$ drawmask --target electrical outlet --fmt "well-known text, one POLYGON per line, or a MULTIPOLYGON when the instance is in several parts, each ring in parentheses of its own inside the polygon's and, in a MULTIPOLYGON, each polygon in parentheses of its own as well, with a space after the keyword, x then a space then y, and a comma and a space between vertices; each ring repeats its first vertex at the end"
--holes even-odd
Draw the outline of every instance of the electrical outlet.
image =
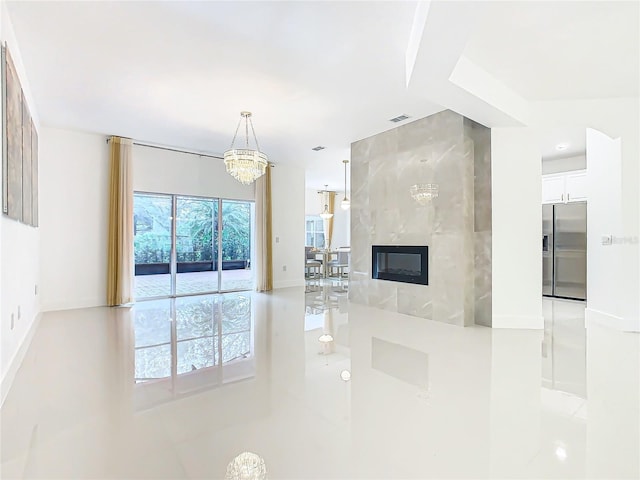
POLYGON ((275 238, 275 243, 279 243, 279 238, 277 235, 275 238))
POLYGON ((14 327, 14 315, 12 312, 11 317, 11 324, 10 326, 12 331, 14 327))
POLYGON ((287 272, 285 271, 287 271, 287 266, 285 265, 283 265, 283 271, 287 272))

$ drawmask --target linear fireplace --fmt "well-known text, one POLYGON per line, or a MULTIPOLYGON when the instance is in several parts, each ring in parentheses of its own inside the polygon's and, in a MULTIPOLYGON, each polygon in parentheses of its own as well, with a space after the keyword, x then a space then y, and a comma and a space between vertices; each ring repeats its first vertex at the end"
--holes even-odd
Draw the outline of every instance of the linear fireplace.
POLYGON ((386 245, 372 245, 372 278, 377 279, 419 284, 428 285, 428 246, 408 246, 386 245))

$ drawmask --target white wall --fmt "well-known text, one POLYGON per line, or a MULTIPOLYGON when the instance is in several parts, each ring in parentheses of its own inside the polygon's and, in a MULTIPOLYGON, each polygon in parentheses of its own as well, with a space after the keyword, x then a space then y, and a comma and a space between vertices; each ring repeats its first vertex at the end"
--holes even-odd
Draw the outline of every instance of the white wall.
POLYGON ((618 300, 618 292, 624 289, 622 278, 618 273, 623 261, 623 245, 602 245, 601 238, 603 234, 620 232, 622 228, 621 180, 621 139, 612 139, 600 132, 592 129, 587 129, 587 158, 588 162, 587 175, 589 186, 589 195, 587 204, 588 234, 587 247, 588 263, 587 291, 588 307, 592 315, 603 316, 605 321, 620 323, 623 316, 622 305, 618 300))
POLYGON ((542 232, 541 203, 541 160, 540 151, 533 134, 529 128, 492 128, 491 151, 492 188, 492 296, 493 328, 531 328, 540 329, 544 327, 542 312, 542 265, 540 256, 542 232))
MULTIPOLYGON (((2 380, 1 397, 3 401, 35 330, 36 321, 40 308, 38 298, 35 293, 35 287, 39 282, 39 250, 40 234, 39 229, 25 225, 0 214, 0 316, 1 382, 2 380)), ((33 120, 37 131, 41 132, 39 117, 24 68, 22 58, 5 2, 0 2, 0 40, 6 43, 12 57, 33 120)), ((40 207, 44 201, 40 199, 40 207)))
POLYGON ((305 186, 305 173, 304 169, 292 166, 278 164, 272 171, 272 197, 273 251, 274 288, 280 288, 304 285, 304 270, 305 186))
POLYGON ((133 180, 134 190, 148 192, 178 194, 254 201, 255 197, 255 185, 245 186, 226 173, 223 160, 209 157, 203 157, 196 155, 133 145, 133 180))
MULTIPOLYGON (((340 204, 344 196, 344 192, 336 192, 334 219, 334 227, 332 239, 332 248, 346 246, 350 246, 350 209, 345 211, 341 209, 340 204)), ((305 191, 305 215, 320 215, 322 206, 321 203, 321 195, 318 194, 319 189, 307 188, 305 191)))
POLYGON ((586 154, 562 158, 547 159, 543 158, 542 163, 542 174, 550 174, 570 171, 579 170, 583 170, 587 168, 586 161, 586 154))
POLYGON ((41 136, 40 196, 41 264, 41 298, 43 311, 106 305, 108 205, 109 151, 105 136, 51 128, 43 128, 41 136))

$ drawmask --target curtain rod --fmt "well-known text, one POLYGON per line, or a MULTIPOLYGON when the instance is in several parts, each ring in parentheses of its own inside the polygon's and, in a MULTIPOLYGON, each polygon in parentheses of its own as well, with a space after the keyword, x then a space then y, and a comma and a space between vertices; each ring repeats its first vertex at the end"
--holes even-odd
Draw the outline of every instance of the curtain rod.
MULTIPOLYGON (((141 146, 149 148, 152 148, 169 151, 194 155, 202 157, 212 158, 224 160, 224 157, 209 154, 196 152, 177 149, 176 148, 166 147, 134 141, 131 143, 136 146, 141 146)), ((271 167, 275 167, 276 165, 270 162, 267 164, 271 167)), ((110 140, 110 137, 107 137, 106 142, 108 144, 110 140)))
MULTIPOLYGON (((184 153, 204 157, 220 159, 224 159, 223 157, 209 154, 191 151, 183 150, 175 148, 160 146, 137 141, 133 141, 132 144, 136 146, 141 146, 149 148, 152 148, 180 153, 184 153)), ((110 140, 110 137, 107 137, 106 142, 108 144, 110 140)))
POLYGON ((219 159, 224 159, 223 157, 204 153, 201 153, 183 150, 168 147, 164 147, 155 145, 138 142, 133 141, 133 145, 137 146, 141 146, 149 148, 152 148, 180 153, 184 153, 198 156, 203 157, 219 159))

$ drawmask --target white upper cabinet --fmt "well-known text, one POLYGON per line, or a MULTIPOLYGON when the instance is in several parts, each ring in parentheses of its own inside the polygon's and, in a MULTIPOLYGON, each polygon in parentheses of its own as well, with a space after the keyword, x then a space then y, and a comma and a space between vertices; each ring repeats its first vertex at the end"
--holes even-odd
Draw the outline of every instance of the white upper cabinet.
POLYGON ((563 203, 587 201, 587 183, 586 170, 576 171, 545 175, 542 176, 542 204, 557 203, 563 203))
POLYGON ((565 175, 552 174, 554 175, 544 175, 542 181, 542 204, 553 203, 561 203, 565 201, 565 175))
POLYGON ((566 174, 566 192, 567 196, 566 198, 567 202, 587 201, 587 176, 586 171, 570 172, 566 174))

